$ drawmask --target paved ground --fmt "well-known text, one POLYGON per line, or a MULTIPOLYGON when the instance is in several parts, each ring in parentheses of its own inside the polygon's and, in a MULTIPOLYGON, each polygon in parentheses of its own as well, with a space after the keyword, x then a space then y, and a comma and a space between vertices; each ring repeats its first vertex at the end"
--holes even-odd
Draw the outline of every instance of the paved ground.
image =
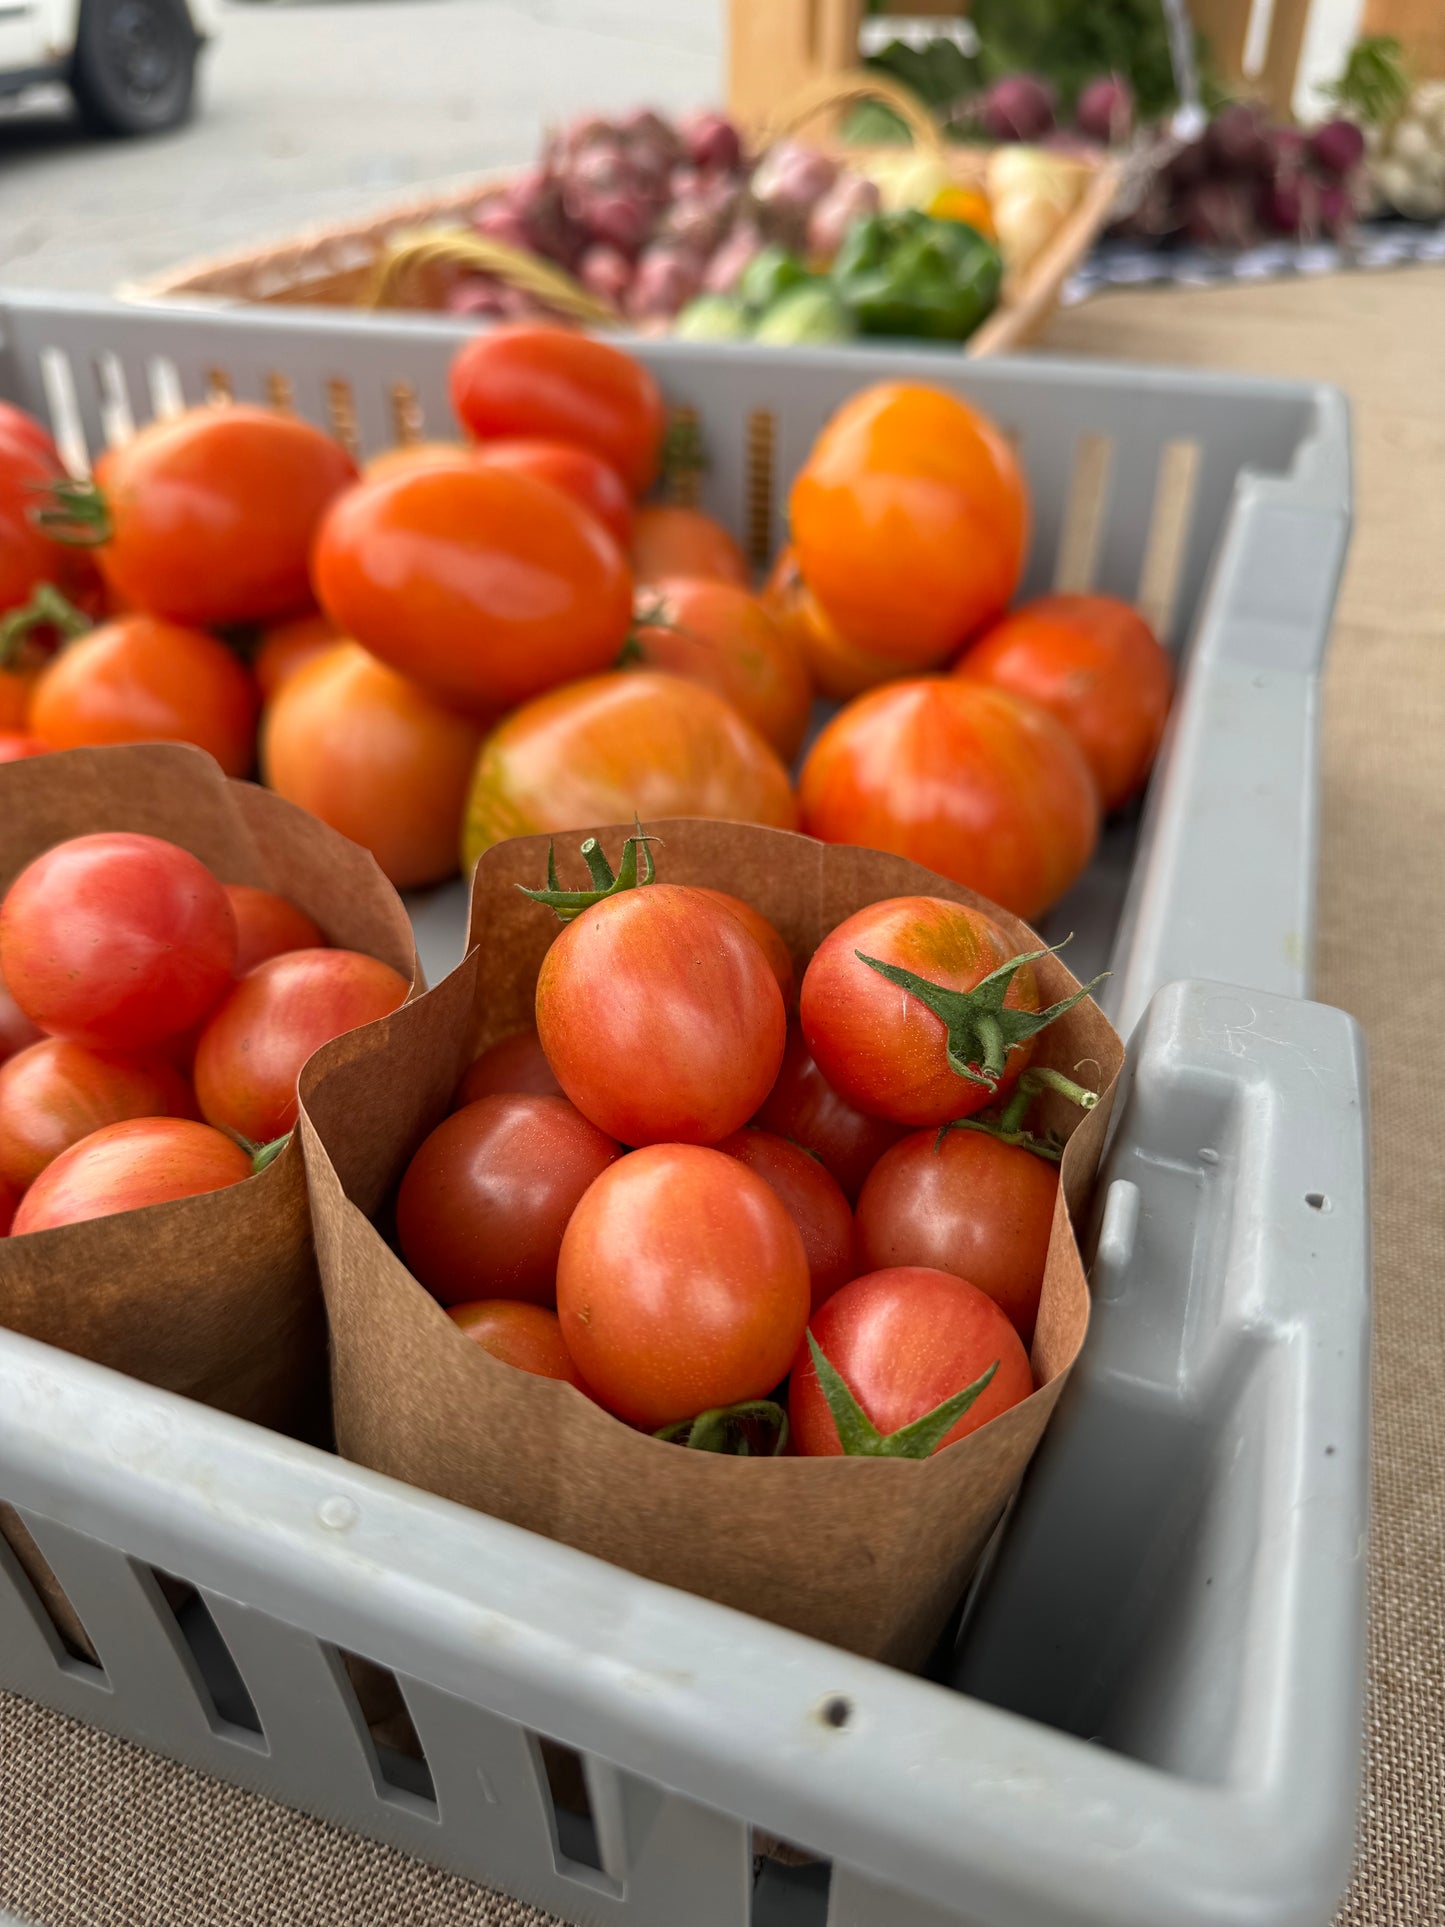
POLYGON ((119 281, 203 253, 387 200, 412 184, 518 162, 534 151, 541 126, 583 108, 694 104, 716 98, 721 90, 724 0, 315 0, 310 4, 230 5, 221 35, 208 53, 195 122, 174 136, 112 144, 87 139, 60 98, 19 107, 0 104, 0 284, 107 291, 119 281))

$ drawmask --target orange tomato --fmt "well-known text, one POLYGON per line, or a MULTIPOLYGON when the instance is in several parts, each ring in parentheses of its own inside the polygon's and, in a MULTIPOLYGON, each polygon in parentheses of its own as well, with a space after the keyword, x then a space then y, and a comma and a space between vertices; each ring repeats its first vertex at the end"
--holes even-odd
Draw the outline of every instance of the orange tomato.
POLYGON ((763 591, 762 601, 801 657, 817 692, 834 700, 845 701, 904 673, 897 661, 856 648, 840 635, 805 583, 791 547, 781 551, 763 591))
POLYGON ((380 452, 364 464, 363 475, 366 480, 375 480, 401 473, 446 466, 468 457, 469 451, 464 443, 428 440, 398 445, 380 452))
POLYGON ((750 581, 750 568, 741 547, 720 523, 696 508, 652 503, 636 510, 631 549, 632 563, 637 581, 647 583, 674 576, 710 577, 746 588, 750 581))
POLYGON ((884 383, 865 390, 838 411, 820 435, 790 494, 790 524, 799 567, 825 613, 853 646, 915 669, 938 665, 956 653, 973 631, 1002 612, 1018 585, 1026 548, 1029 509, 1025 479, 1010 446, 989 421, 955 396, 919 384, 884 383))
POLYGON ((265 780, 274 790, 370 850, 385 874, 399 888, 438 882, 457 869, 458 838, 472 768, 482 737, 481 724, 447 710, 353 643, 340 644, 290 677, 269 706, 262 727, 261 759, 265 780))
POLYGON ((807 671, 792 645, 757 598, 731 584, 698 578, 667 578, 639 594, 632 646, 642 663, 710 686, 731 703, 788 762, 797 753, 808 723, 813 693, 807 671))
POLYGON ((146 616, 128 616, 104 624, 65 647, 42 671, 33 689, 28 728, 56 749, 135 742, 173 741, 191 743, 209 752, 231 777, 245 776, 252 767, 258 696, 253 678, 229 648, 206 632, 146 616))
POLYGON ((672 816, 694 816, 796 827, 796 810, 786 770, 770 746, 713 690, 668 674, 647 670, 616 673, 568 685, 514 711, 487 737, 476 763, 463 832, 464 869, 494 843, 515 835, 632 820, 634 812, 647 824, 672 816))
POLYGON ((587 1388, 566 1347, 556 1313, 540 1305, 514 1300, 488 1299, 450 1306, 447 1314, 469 1339, 505 1364, 536 1375, 562 1380, 585 1392, 587 1388))
POLYGON ((251 666, 264 703, 269 702, 291 674, 344 639, 335 626, 324 614, 315 612, 266 626, 251 666))
POLYGON ((555 486, 592 513, 625 550, 631 537, 634 509, 628 490, 617 470, 589 449, 562 441, 519 438, 486 442, 475 448, 474 459, 484 466, 507 469, 555 486))
POLYGON ((1144 786, 1168 716, 1173 679, 1169 656, 1137 610, 1114 597, 1088 594, 1043 596, 1017 609, 979 639, 956 664, 954 674, 988 683, 1034 701, 1052 713, 1078 743, 1095 777, 1105 810, 1117 809, 1144 786))

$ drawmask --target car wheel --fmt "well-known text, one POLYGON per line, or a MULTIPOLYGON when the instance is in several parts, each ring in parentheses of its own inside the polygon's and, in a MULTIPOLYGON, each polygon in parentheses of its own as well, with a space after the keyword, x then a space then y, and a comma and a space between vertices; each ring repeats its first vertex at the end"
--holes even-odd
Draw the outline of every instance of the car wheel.
POLYGON ((82 0, 70 85, 83 116, 97 130, 114 136, 155 132, 178 125, 188 117, 192 103, 198 41, 184 0, 82 0))

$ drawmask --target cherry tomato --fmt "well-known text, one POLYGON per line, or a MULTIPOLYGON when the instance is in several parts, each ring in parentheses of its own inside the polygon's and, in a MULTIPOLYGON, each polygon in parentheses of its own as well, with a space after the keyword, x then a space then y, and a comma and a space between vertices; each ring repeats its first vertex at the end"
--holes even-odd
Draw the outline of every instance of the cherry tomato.
POLYGON ((678 576, 715 579, 746 590, 751 580, 749 565, 741 547, 723 525, 696 508, 665 504, 645 504, 636 511, 631 548, 632 565, 637 582, 647 584, 678 576))
POLYGON ((102 833, 72 838, 39 856, 18 875, 0 907, 0 969, 17 1003, 33 1021, 52 1033, 95 1048, 131 1050, 148 1047, 185 1030, 210 1011, 230 984, 237 945, 236 920, 222 885, 196 857, 161 838, 129 833, 102 833))
MULTIPOLYGON (((817 948, 803 977, 799 1016, 808 1047, 827 1080, 846 1101, 877 1116, 915 1126, 968 1117, 1011 1089, 1033 1053, 1032 1041, 1010 1044, 993 1086, 966 1078, 950 1066, 946 1023, 920 999, 862 961, 864 956, 912 973, 948 991, 968 992, 1017 953, 1001 929, 981 911, 933 897, 898 897, 867 906, 836 927, 817 948)), ((1040 1009, 1036 977, 1030 964, 1020 964, 1004 996, 1005 1009, 1036 1012, 1040 1009)))
POLYGON ((752 1121, 763 1130, 788 1139, 814 1155, 839 1185, 850 1204, 855 1201, 868 1174, 884 1151, 902 1136, 906 1127, 863 1113, 844 1101, 826 1080, 814 1060, 797 1023, 789 1025, 783 1060, 772 1090, 752 1121))
POLYGON ((306 1061, 332 1038, 389 1014, 405 1001, 409 987, 398 973, 378 960, 344 948, 291 951, 261 964, 236 983, 207 1023, 195 1052, 194 1082, 202 1114, 212 1123, 260 1145, 289 1132, 297 1117, 297 1080, 306 1061))
POLYGON ((567 329, 528 325, 495 329, 464 344, 453 361, 450 379, 451 402, 466 429, 481 441, 530 436, 576 444, 592 451, 616 470, 634 495, 642 495, 657 475, 666 420, 662 396, 652 376, 630 357, 606 343, 567 329))
POLYGON ((0 1178, 0 1237, 9 1236, 15 1212, 20 1200, 21 1192, 0 1178))
POLYGON ((11 1229, 14 1237, 222 1189, 251 1176, 252 1157, 231 1139, 207 1125, 186 1118, 133 1119, 104 1126, 57 1156, 24 1194, 11 1229))
POLYGON ((564 1340, 588 1387, 601 1404, 632 1424, 652 1431, 711 1409, 768 1396, 789 1367, 809 1313, 808 1264, 797 1228, 769 1184, 734 1159, 692 1144, 659 1144, 634 1152, 599 1177, 580 1201, 564 1235, 557 1276, 557 1304, 564 1340))
POLYGON ((811 1301, 813 1310, 857 1273, 853 1214, 839 1185, 817 1158, 796 1144, 757 1128, 747 1128, 721 1141, 717 1148, 757 1173, 774 1190, 796 1225, 802 1239, 809 1269, 811 1301))
POLYGON ((786 1011, 792 1012, 796 1003, 796 981, 792 957, 785 942, 773 924, 751 905, 729 893, 706 886, 691 886, 700 894, 720 904, 738 919, 761 948, 777 981, 786 1011))
POLYGON ((556 1269, 563 1233, 580 1198, 596 1177, 623 1154, 620 1145, 590 1123, 563 1097, 507 1094, 484 1098, 447 1117, 421 1144, 403 1177, 396 1203, 397 1234, 403 1256, 416 1278, 445 1306, 480 1298, 506 1297, 549 1306, 555 1302, 556 1269))
POLYGON ((787 762, 792 760, 803 739, 811 712, 812 687, 802 660, 758 599, 731 584, 699 578, 666 578, 639 595, 631 646, 643 664, 706 684, 726 698, 787 762))
POLYGON ((472 772, 483 733, 479 724, 446 708, 353 643, 337 646, 290 676, 268 707, 262 725, 261 754, 266 781, 274 790, 369 850, 392 883, 402 889, 437 882, 457 871, 460 829, 472 772))
POLYGON ((476 763, 463 832, 464 869, 494 843, 511 836, 588 824, 692 816, 795 827, 796 813, 787 773, 775 753, 727 702, 706 687, 657 672, 639 671, 594 678, 559 689, 514 712, 487 737, 476 763))
POLYGON ((326 947, 326 939, 315 921, 286 898, 263 889, 245 885, 225 885, 225 891, 237 920, 238 944, 234 973, 239 978, 263 961, 294 950, 326 947))
POLYGON ((317 593, 328 617, 381 660, 443 699, 473 710, 494 710, 615 664, 631 624, 631 579, 621 551, 609 533, 571 497, 531 476, 477 463, 410 472, 358 486, 339 500, 321 528, 313 562, 317 593))
POLYGON ((1024 477, 1006 440, 985 417, 954 396, 919 384, 883 383, 859 393, 838 411, 821 434, 791 490, 789 512, 793 543, 803 575, 828 617, 853 646, 916 669, 936 665, 954 655, 973 631, 1002 612, 1018 586, 1027 542, 1028 502, 1024 477))
POLYGON ((29 705, 34 679, 34 671, 13 669, 0 666, 0 728, 10 735, 25 734, 29 705))
POLYGON ((38 1041, 44 1034, 20 1008, 10 993, 4 980, 0 977, 0 1066, 17 1052, 38 1041))
POLYGON ((556 1314, 540 1305, 493 1299, 452 1306, 448 1314, 470 1340, 504 1363, 536 1375, 562 1380, 584 1392, 588 1390, 564 1343, 556 1314))
POLYGON ((485 1097, 509 1093, 561 1096, 562 1091, 542 1049, 535 1027, 530 1026, 502 1038, 477 1056, 463 1076, 453 1100, 453 1109, 458 1110, 485 1097))
POLYGON ((269 703, 288 679, 297 671, 344 640, 330 619, 317 611, 283 621, 267 625, 251 665, 263 702, 269 703))
POLYGON ((627 487, 615 467, 587 448, 560 440, 520 439, 483 442, 472 458, 485 466, 500 468, 527 475, 561 490, 590 512, 626 551, 632 534, 634 508, 627 487))
POLYGON ((102 625, 63 649, 42 672, 35 685, 30 704, 30 726, 55 748, 157 741, 188 742, 209 752, 229 776, 245 776, 253 766, 258 695, 252 675, 226 646, 204 631, 136 614, 102 625))
POLYGON ((1167 721, 1173 681, 1170 659, 1147 623, 1130 605, 1106 595, 1060 595, 1045 596, 1016 609, 970 647, 956 665, 955 673, 1029 699, 1053 714, 1078 744, 1094 775, 1105 810, 1117 809, 1144 786, 1167 721))
POLYGON ((54 746, 31 734, 4 732, 0 734, 0 763, 18 762, 52 752, 54 746))
POLYGON ((28 443, 0 441, 0 615, 24 607, 42 585, 51 585, 70 601, 86 609, 93 609, 99 588, 94 561, 85 551, 56 542, 37 525, 34 511, 43 505, 45 485, 64 480, 64 471, 55 453, 28 443))
POLYGON ((0 1174, 22 1190, 59 1154, 102 1126, 134 1117, 197 1117, 194 1099, 182 1076, 164 1059, 112 1052, 96 1052, 63 1039, 47 1038, 16 1054, 0 1067, 0 1174))
POLYGON ((824 841, 855 844, 905 855, 1032 921, 1059 899, 1085 868, 1097 842, 1099 797, 1083 755, 1061 724, 1031 703, 975 682, 937 677, 892 683, 856 700, 826 725, 805 762, 798 787, 803 829, 824 841))
POLYGON ((1058 1166, 1028 1149, 977 1131, 953 1130, 942 1137, 932 1128, 911 1134, 883 1155, 866 1181, 856 1209, 859 1261, 867 1270, 909 1265, 936 1268, 967 1279, 1000 1305, 1026 1345, 1031 1341, 1038 1310, 1058 1186, 1058 1166))
POLYGON ((782 998, 765 954, 733 914, 696 891, 653 883, 602 900, 565 926, 543 959, 536 990, 536 1020, 542 1047, 566 1095, 600 1130, 630 1146, 659 1142, 714 1143, 736 1130, 755 1112, 773 1084, 781 1060, 787 1028, 782 998))
MULTIPOLYGON (((812 1336, 877 1431, 885 1437, 925 1416, 997 1365, 993 1380, 933 1450, 944 1450, 1027 1398, 1034 1389, 1028 1358, 1013 1326, 988 1296, 966 1281, 933 1268, 899 1267, 866 1274, 837 1291, 809 1321, 812 1336)), ((807 1344, 799 1348, 790 1379, 788 1410, 794 1446, 802 1456, 841 1456, 842 1449, 833 1416, 820 1386, 807 1344)))
POLYGON ((56 444, 48 431, 34 416, 11 404, 0 402, 0 448, 11 450, 26 450, 42 458, 58 473, 64 469, 56 444))
POLYGON ((884 682, 897 679, 903 671, 896 659, 871 654, 846 641, 827 617, 803 579, 791 548, 783 549, 763 590, 762 602, 803 661, 816 692, 834 700, 845 701, 884 682))

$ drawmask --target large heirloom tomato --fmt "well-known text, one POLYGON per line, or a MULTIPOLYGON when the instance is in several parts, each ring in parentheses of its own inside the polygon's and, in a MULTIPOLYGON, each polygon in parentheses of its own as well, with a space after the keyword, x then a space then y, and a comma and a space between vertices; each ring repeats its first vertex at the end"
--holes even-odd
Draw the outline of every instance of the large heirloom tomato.
POLYGON ((698 509, 674 504, 645 504, 636 511, 631 547, 632 566, 638 583, 650 584, 669 577, 688 576, 727 582, 747 589, 751 575, 742 549, 723 525, 698 509))
POLYGON ((1029 528, 1026 484, 1014 453, 993 425, 958 398, 919 384, 884 383, 861 392, 831 418, 794 483, 790 498, 790 528, 801 572, 827 615, 853 646, 915 668, 937 665, 955 654, 974 630, 1003 611, 1018 586, 1029 528))
POLYGON ((579 445, 555 440, 521 439, 486 442, 470 453, 472 461, 524 474, 559 489, 589 511, 626 550, 632 534, 633 506, 627 488, 616 469, 596 454, 579 445))
POLYGON ((832 719, 810 751, 798 785, 803 829, 823 841, 855 844, 902 854, 1032 921, 1061 897, 1087 864, 1098 838, 1098 792, 1081 752, 1062 725, 1040 708, 1000 690, 960 679, 926 678, 894 683, 862 696, 832 719))
POLYGON ((45 1168, 21 1200, 10 1232, 13 1237, 218 1190, 246 1179, 252 1172, 252 1156, 229 1137, 205 1124, 183 1118, 143 1118, 105 1125, 60 1154, 45 1168))
POLYGON ((640 593, 631 646, 643 664, 709 685, 732 704, 788 763, 796 755, 807 727, 814 692, 800 655, 758 599, 731 584, 699 578, 666 578, 640 593))
POLYGON ((864 651, 843 638, 804 581, 791 547, 781 551, 760 598, 803 661, 815 689, 824 696, 842 702, 908 672, 897 659, 864 651))

